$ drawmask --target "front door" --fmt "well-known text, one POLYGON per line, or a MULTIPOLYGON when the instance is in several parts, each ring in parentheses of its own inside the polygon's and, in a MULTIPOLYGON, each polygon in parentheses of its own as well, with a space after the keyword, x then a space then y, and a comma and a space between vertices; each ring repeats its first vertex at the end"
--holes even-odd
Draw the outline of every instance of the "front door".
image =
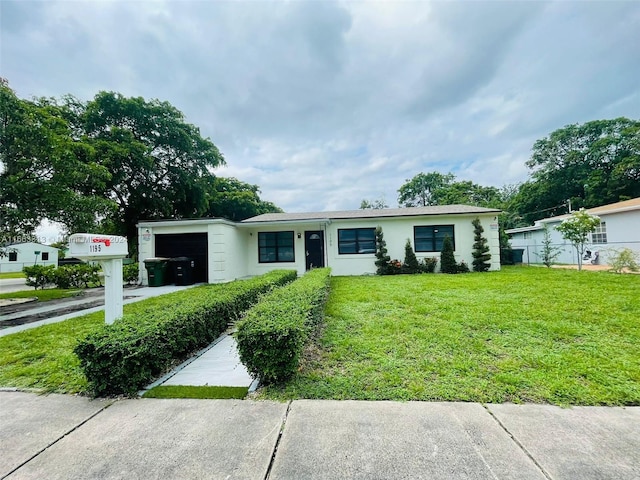
POLYGON ((324 231, 305 231, 305 240, 306 262, 306 270, 309 270, 313 268, 321 268, 325 266, 324 257, 324 231))

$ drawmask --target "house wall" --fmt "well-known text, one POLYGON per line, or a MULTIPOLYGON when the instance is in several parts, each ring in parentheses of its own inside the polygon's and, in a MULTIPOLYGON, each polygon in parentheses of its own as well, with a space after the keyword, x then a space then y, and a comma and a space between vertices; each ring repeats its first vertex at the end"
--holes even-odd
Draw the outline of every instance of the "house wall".
POLYGON ((299 223, 276 225, 258 225, 240 229, 240 234, 245 241, 243 254, 246 260, 246 271, 249 276, 260 275, 275 269, 295 269, 301 276, 306 270, 306 257, 304 231, 316 231, 320 230, 325 232, 325 263, 327 260, 327 253, 326 249, 327 239, 326 224, 317 222, 299 223), (258 236, 258 232, 277 232, 280 231, 294 231, 294 236, 295 262, 261 263, 259 261, 258 236))
MULTIPOLYGON (((389 254, 392 259, 404 260, 406 239, 410 240, 415 251, 414 226, 454 225, 456 262, 464 261, 471 267, 472 263, 473 227, 471 221, 478 216, 485 230, 484 235, 488 240, 491 256, 491 270, 500 270, 498 221, 494 214, 453 215, 359 219, 261 224, 234 224, 218 221, 151 223, 142 223, 139 227, 139 251, 140 277, 145 286, 148 282, 144 260, 155 256, 155 235, 197 233, 208 233, 208 282, 213 283, 230 281, 238 278, 259 275, 275 269, 295 269, 300 276, 306 271, 305 231, 324 231, 325 247, 325 265, 331 268, 333 275, 352 275, 375 274, 375 254, 340 254, 338 246, 338 229, 382 227, 389 254), (260 232, 275 232, 280 231, 293 231, 295 256, 293 262, 259 263, 258 237, 260 232)), ((441 252, 415 252, 418 258, 439 257, 441 252)))
MULTIPOLYGON (((523 263, 528 264, 535 264, 542 263, 542 254, 544 235, 543 226, 539 229, 526 232, 515 233, 510 236, 510 244, 513 249, 523 249, 523 263)), ((577 264, 577 257, 572 245, 562 238, 561 234, 554 229, 560 222, 549 223, 549 232, 553 247, 559 249, 559 255, 555 261, 557 263, 572 264, 577 264)))
MULTIPOLYGON (((599 252, 599 259, 598 263, 606 265, 614 251, 624 248, 628 248, 640 254, 640 210, 600 214, 601 223, 606 221, 607 243, 589 243, 587 249, 599 252)), ((530 232, 522 232, 511 234, 511 248, 524 248, 523 263, 541 263, 542 243, 545 231, 541 228, 530 232)), ((576 250, 570 243, 563 239, 561 234, 554 228, 561 223, 557 222, 546 222, 549 227, 553 246, 561 249, 561 254, 556 258, 555 263, 572 264, 577 264, 578 260, 576 250)))
MULTIPOLYGON (((402 262, 405 256, 405 245, 408 238, 415 252, 414 226, 454 225, 455 247, 454 254, 457 262, 465 261, 471 269, 472 265, 473 227, 471 223, 476 217, 480 218, 490 248, 491 258, 491 270, 500 270, 499 253, 499 240, 498 223, 494 215, 477 215, 452 215, 413 217, 399 217, 372 219, 344 220, 336 220, 329 226, 327 244, 330 264, 333 275, 348 275, 375 274, 375 254, 340 255, 338 251, 338 229, 348 228, 381 227, 383 232, 389 256, 402 262)), ((440 252, 416 252, 417 258, 436 257, 438 261, 437 272, 440 267, 440 252)))
POLYGON ((248 241, 246 233, 235 226, 226 224, 211 224, 209 227, 209 283, 217 283, 230 281, 247 276, 247 261, 248 241))
POLYGON ((0 261, 0 273, 11 272, 21 272, 24 266, 43 265, 52 265, 57 267, 58 263, 58 249, 50 246, 30 242, 19 244, 11 245, 7 247, 8 251, 16 249, 16 261, 10 261, 8 257, 3 257, 0 261), (46 261, 42 261, 42 253, 47 252, 49 257, 46 261), (42 252, 36 256, 35 251, 42 252))
MULTIPOLYGON (((317 223, 270 225, 253 225, 247 229, 248 242, 247 247, 248 275, 258 275, 274 269, 287 268, 296 269, 301 276, 306 270, 304 231, 311 230, 323 230, 325 234, 325 264, 332 269, 332 276, 376 274, 375 254, 340 254, 338 246, 338 230, 354 228, 375 228, 381 225, 389 254, 392 259, 404 260, 406 240, 409 238, 415 251, 414 226, 454 225, 456 262, 464 261, 472 268, 473 228, 471 222, 478 216, 485 230, 484 235, 488 240, 491 256, 491 270, 500 270, 498 224, 494 214, 486 215, 453 215, 410 217, 399 217, 364 219, 333 220, 327 225, 317 223), (274 232, 276 231, 294 231, 295 261, 284 263, 258 263, 258 232, 274 232), (301 238, 297 238, 297 233, 301 233, 301 238)), ((440 257, 440 252, 416 252, 418 259, 429 257, 440 257)))

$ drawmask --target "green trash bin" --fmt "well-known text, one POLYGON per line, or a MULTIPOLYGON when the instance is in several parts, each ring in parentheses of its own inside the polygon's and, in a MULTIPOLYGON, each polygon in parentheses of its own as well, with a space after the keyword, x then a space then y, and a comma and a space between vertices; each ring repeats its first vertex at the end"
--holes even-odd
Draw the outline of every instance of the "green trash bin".
POLYGON ((148 275, 148 283, 150 287, 159 287, 167 284, 167 272, 168 258, 158 258, 149 258, 144 260, 145 267, 148 275))

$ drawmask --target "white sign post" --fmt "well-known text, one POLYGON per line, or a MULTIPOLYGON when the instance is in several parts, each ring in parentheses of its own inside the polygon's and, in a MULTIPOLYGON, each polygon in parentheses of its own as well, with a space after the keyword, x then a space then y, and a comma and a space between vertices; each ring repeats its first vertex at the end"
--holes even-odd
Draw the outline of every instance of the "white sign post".
POLYGON ((71 235, 69 239, 69 256, 83 260, 98 261, 102 265, 105 281, 105 323, 110 324, 123 315, 123 276, 122 259, 128 256, 128 245, 126 237, 80 233, 71 235))

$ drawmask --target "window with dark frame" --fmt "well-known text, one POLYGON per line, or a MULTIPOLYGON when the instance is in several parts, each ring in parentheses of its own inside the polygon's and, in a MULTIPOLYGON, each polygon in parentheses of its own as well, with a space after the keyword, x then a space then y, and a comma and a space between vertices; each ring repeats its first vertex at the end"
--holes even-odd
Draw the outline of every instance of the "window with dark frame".
POLYGON ((17 252, 15 251, 10 251, 8 256, 8 260, 11 262, 13 262, 17 261, 17 252))
POLYGON ((49 259, 49 252, 42 252, 42 261, 48 261, 49 259))
POLYGON ((443 246, 444 238, 449 235, 455 251, 455 246, 454 225, 435 225, 431 226, 414 226, 414 243, 416 252, 440 252, 443 246))
POLYGON ((259 256, 259 263, 268 263, 295 262, 294 235, 294 231, 282 231, 278 232, 258 232, 259 256))
POLYGON ((338 250, 339 254, 373 254, 376 252, 375 239, 375 228, 356 228, 352 229, 338 229, 338 250))

